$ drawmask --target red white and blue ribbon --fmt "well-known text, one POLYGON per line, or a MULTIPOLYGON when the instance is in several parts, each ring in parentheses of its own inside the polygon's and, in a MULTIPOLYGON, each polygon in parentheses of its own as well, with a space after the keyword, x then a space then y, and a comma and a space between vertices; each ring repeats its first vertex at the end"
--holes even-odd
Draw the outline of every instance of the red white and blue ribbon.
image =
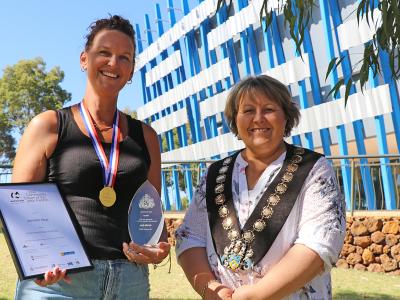
POLYGON ((113 130, 110 157, 109 161, 106 155, 90 115, 84 105, 82 101, 79 105, 80 111, 83 121, 91 139, 95 150, 98 157, 100 161, 103 172, 103 180, 104 186, 108 186, 113 187, 115 183, 116 175, 118 166, 119 158, 119 145, 118 140, 120 135, 119 120, 119 114, 117 109, 114 116, 113 125, 113 130))

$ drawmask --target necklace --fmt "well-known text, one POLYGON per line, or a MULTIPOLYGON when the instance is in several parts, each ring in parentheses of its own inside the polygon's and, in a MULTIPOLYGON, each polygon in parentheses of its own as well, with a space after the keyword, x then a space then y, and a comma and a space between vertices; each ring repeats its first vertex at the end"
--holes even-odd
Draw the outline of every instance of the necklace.
POLYGON ((232 156, 224 160, 222 165, 218 171, 220 175, 216 176, 215 197, 214 201, 218 209, 218 214, 222 221, 222 226, 225 231, 230 242, 224 249, 224 253, 221 257, 221 263, 227 268, 233 271, 240 269, 245 270, 250 270, 254 267, 253 257, 254 253, 252 244, 255 239, 255 233, 263 231, 267 226, 266 221, 272 217, 275 207, 280 201, 288 189, 289 185, 293 178, 298 168, 298 164, 303 160, 304 149, 296 147, 283 174, 279 179, 280 182, 268 197, 265 204, 260 211, 260 216, 253 223, 250 228, 243 232, 239 229, 234 227, 234 220, 233 222, 234 213, 229 211, 224 195, 226 174, 229 165, 232 159, 232 156))
POLYGON ((100 128, 100 127, 95 120, 91 114, 89 110, 87 110, 87 111, 89 115, 93 125, 97 131, 102 132, 107 131, 113 129, 113 125, 111 126, 106 126, 102 128, 100 128))

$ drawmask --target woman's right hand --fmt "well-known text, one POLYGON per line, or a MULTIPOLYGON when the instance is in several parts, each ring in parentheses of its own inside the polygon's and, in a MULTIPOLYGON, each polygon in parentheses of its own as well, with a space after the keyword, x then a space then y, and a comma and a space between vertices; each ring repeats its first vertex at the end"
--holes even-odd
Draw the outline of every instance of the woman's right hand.
POLYGON ((204 296, 205 296, 204 299, 211 300, 231 300, 232 298, 233 290, 226 286, 218 282, 214 282, 210 283, 206 292, 204 296))
POLYGON ((66 274, 67 270, 66 269, 62 270, 58 267, 56 267, 52 270, 50 270, 45 273, 43 279, 35 279, 35 283, 42 287, 56 283, 62 280, 69 284, 71 283, 71 278, 67 275, 66 274))

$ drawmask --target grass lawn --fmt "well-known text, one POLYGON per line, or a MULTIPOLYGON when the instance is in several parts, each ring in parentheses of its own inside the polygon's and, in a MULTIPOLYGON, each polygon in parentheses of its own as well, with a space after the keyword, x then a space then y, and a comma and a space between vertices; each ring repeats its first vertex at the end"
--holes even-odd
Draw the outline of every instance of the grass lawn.
MULTIPOLYGON (((332 273, 333 281, 333 295, 335 300, 356 300, 367 299, 392 300, 396 299, 400 300, 400 276, 391 276, 380 274, 348 270, 333 269, 332 273)), ((176 263, 174 253, 172 253, 172 257, 171 274, 168 273, 168 264, 155 270, 150 265, 150 271, 151 291, 150 295, 152 300, 170 299, 180 300, 201 299, 191 288, 183 272, 176 263)), ((0 232, 0 300, 13 299, 15 286, 15 281, 17 277, 3 234, 0 232)))

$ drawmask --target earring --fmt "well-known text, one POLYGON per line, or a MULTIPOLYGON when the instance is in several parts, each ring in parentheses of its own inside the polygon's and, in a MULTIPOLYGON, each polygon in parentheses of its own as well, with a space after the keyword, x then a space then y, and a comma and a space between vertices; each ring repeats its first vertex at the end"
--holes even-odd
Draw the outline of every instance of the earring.
POLYGON ((132 83, 132 79, 131 79, 127 81, 127 84, 131 84, 132 83))
POLYGON ((81 67, 81 71, 84 72, 86 71, 86 68, 82 66, 81 67))

